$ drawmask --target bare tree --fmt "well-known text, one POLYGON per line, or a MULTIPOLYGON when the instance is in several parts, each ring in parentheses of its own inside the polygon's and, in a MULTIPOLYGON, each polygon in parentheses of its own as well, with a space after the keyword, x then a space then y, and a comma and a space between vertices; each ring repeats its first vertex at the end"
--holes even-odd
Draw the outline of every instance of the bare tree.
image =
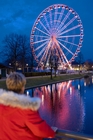
POLYGON ((54 64, 55 76, 56 78, 56 73, 58 69, 59 65, 59 59, 58 55, 55 54, 54 57, 54 64))
POLYGON ((16 69, 16 64, 17 60, 20 55, 19 46, 20 48, 19 40, 19 36, 16 34, 12 33, 12 34, 6 36, 4 40, 3 41, 4 45, 3 49, 4 47, 3 52, 4 57, 5 55, 6 61, 6 62, 10 62, 14 68, 15 71, 16 69))
POLYGON ((78 58, 77 56, 76 61, 79 65, 79 74, 80 72, 80 68, 82 65, 84 61, 83 54, 81 52, 78 54, 78 58))
POLYGON ((2 46, 0 46, 0 63, 2 63, 2 59, 4 61, 2 50, 2 46))
POLYGON ((30 45, 28 40, 29 40, 27 36, 25 35, 21 35, 19 36, 20 40, 20 55, 19 60, 21 64, 23 73, 24 71, 24 69, 26 65, 26 62, 28 64, 31 62, 29 61, 31 58, 31 52, 30 45))
POLYGON ((53 56, 52 51, 49 59, 49 65, 51 69, 51 78, 52 80, 52 75, 53 63, 53 56))
POLYGON ((59 58, 57 54, 53 51, 51 49, 51 53, 49 61, 49 65, 51 68, 51 80, 52 78, 52 71, 54 68, 55 72, 55 76, 56 78, 56 74, 59 64, 59 58))
POLYGON ((20 35, 12 33, 12 34, 6 36, 4 40, 3 41, 4 46, 3 49, 4 47, 2 54, 3 52, 3 56, 5 56, 6 62, 7 63, 9 64, 10 62, 12 67, 13 65, 14 70, 16 71, 17 68, 20 64, 24 73, 24 70, 25 64, 29 62, 28 60, 32 59, 31 58, 31 51, 30 46, 28 42, 30 42, 27 40, 29 40, 26 35, 20 35))
POLYGON ((91 60, 87 60, 84 64, 85 64, 87 71, 89 70, 93 70, 92 69, 93 62, 91 60))

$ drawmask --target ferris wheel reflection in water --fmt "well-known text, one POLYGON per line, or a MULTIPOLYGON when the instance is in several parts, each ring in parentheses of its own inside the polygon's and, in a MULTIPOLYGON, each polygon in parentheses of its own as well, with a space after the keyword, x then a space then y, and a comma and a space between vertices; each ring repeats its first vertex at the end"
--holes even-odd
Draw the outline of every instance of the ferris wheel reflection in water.
POLYGON ((39 111, 41 115, 41 117, 47 121, 51 126, 55 126, 61 129, 76 131, 80 131, 81 132, 83 128, 84 120, 85 111, 84 107, 84 103, 81 96, 80 97, 80 93, 78 89, 74 89, 76 88, 72 85, 72 81, 68 81, 60 83, 44 86, 33 89, 33 92, 29 90, 29 93, 32 94, 34 95, 32 96, 40 97, 42 101, 41 104, 40 110, 39 111), (30 93, 31 92, 33 93, 30 93))

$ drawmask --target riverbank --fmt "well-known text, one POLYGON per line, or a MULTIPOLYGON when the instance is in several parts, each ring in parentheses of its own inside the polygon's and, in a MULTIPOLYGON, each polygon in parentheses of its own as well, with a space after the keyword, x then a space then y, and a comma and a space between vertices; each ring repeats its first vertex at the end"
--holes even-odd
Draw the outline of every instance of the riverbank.
MULTIPOLYGON (((27 88, 32 88, 37 86, 41 86, 49 84, 54 84, 52 83, 60 82, 73 79, 82 78, 86 75, 92 76, 91 75, 93 74, 89 73, 85 74, 87 73, 81 73, 83 74, 65 74, 59 75, 56 77, 53 76, 53 79, 50 78, 50 76, 45 76, 31 77, 27 77, 26 80, 27 78, 26 88, 29 89, 27 88)), ((0 82, 0 88, 6 89, 6 85, 5 80, 7 79, 1 79, 0 82)))

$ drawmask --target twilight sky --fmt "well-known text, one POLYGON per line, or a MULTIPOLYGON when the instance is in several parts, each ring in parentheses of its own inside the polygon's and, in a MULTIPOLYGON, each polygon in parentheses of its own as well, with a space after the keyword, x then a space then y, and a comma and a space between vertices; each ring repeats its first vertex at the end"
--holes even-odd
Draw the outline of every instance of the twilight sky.
POLYGON ((83 24, 84 30, 84 37, 83 46, 81 50, 85 60, 88 59, 92 59, 93 61, 93 0, 15 0, 0 0, 0 38, 0 50, 2 45, 2 40, 3 40, 5 36, 11 33, 25 34, 30 37, 30 33, 33 25, 37 17, 44 9, 53 4, 63 4, 67 5, 75 10, 79 15, 83 24))

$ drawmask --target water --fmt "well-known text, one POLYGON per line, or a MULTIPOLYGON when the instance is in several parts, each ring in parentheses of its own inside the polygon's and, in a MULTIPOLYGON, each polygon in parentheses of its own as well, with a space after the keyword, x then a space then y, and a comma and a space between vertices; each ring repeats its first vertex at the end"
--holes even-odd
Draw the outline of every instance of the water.
POLYGON ((81 79, 76 80, 72 80, 64 82, 54 84, 45 86, 39 87, 25 91, 31 96, 36 96, 41 98, 42 102, 41 101, 41 106, 39 110, 41 117, 47 121, 47 123, 51 125, 51 126, 55 126, 61 129, 69 130, 77 132, 81 132, 81 133, 93 135, 93 81, 92 76, 91 78, 81 79))

